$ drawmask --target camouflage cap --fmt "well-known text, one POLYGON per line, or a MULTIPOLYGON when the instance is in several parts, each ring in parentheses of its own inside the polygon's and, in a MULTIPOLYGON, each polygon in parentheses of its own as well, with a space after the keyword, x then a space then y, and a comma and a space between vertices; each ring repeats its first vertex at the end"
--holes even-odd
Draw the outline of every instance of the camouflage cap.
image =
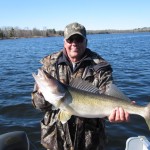
POLYGON ((78 34, 84 37, 85 39, 86 37, 86 30, 84 26, 76 22, 74 23, 72 23, 66 26, 64 32, 64 38, 67 39, 71 36, 75 34, 78 34))

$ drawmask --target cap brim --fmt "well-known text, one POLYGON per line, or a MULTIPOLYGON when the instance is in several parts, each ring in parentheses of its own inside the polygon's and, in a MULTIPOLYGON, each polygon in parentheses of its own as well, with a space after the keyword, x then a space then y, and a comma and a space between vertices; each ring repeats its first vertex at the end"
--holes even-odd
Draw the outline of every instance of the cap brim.
POLYGON ((80 35, 84 38, 86 39, 86 37, 82 34, 79 32, 74 32, 74 33, 69 35, 66 37, 64 38, 67 39, 71 37, 71 36, 76 34, 80 35))

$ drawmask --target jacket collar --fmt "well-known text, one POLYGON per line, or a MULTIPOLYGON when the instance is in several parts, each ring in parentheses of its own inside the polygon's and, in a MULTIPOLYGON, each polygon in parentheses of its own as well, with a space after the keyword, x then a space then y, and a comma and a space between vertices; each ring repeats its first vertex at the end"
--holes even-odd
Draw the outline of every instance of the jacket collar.
POLYGON ((91 59, 90 54, 91 50, 87 48, 86 47, 85 53, 81 60, 77 62, 76 61, 76 66, 74 69, 73 66, 72 61, 71 63, 66 53, 65 49, 63 49, 63 53, 62 54, 58 59, 57 65, 64 64, 68 65, 72 71, 73 72, 75 72, 81 65, 82 64, 86 65, 88 63, 82 63, 86 61, 87 62, 88 60, 89 63, 88 64, 92 61, 92 57, 91 59))

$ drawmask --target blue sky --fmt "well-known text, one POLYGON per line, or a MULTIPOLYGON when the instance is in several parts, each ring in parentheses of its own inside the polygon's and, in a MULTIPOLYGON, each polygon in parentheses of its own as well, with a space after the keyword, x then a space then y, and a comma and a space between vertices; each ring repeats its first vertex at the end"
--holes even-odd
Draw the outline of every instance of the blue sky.
POLYGON ((74 0, 76 1, 70 0, 0 0, 0 27, 6 27, 10 26, 14 27, 25 28, 27 27, 31 29, 33 28, 42 29, 45 27, 49 29, 63 30, 66 25, 73 22, 78 22, 82 24, 89 30, 118 29, 129 29, 145 27, 150 27, 150 0, 74 0))

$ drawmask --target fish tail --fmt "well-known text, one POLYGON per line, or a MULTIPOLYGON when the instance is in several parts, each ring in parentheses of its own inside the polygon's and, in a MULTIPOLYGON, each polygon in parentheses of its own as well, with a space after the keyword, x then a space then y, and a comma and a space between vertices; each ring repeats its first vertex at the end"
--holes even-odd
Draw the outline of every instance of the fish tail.
POLYGON ((149 128, 150 131, 150 102, 145 109, 145 116, 144 117, 149 128))

